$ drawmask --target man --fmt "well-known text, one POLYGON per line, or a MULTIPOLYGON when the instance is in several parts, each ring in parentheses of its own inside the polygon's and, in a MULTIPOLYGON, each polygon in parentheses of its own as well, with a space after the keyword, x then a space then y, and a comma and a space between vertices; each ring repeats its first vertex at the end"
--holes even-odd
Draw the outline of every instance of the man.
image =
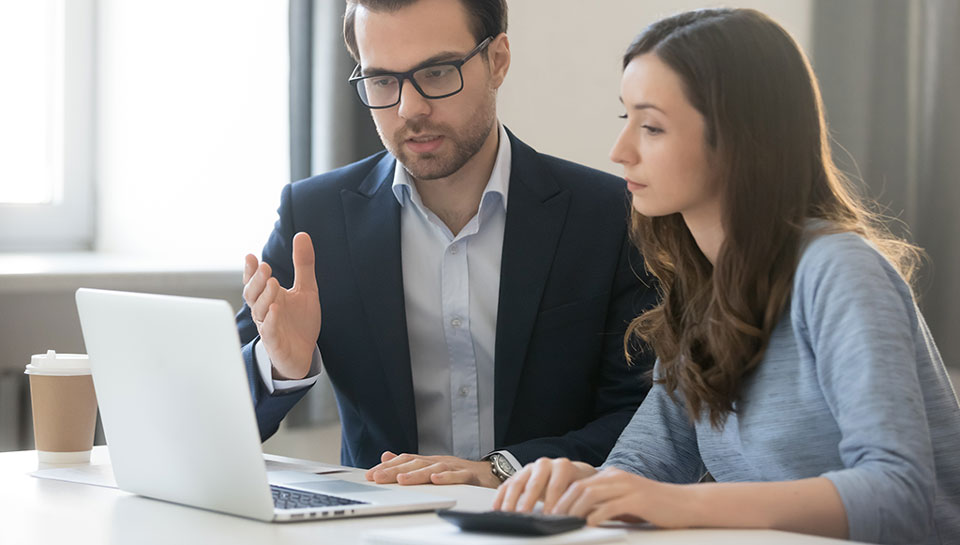
POLYGON ((626 235, 627 202, 623 180, 537 153, 508 132, 496 119, 496 96, 511 63, 504 2, 496 0, 348 0, 344 31, 347 47, 359 63, 351 80, 372 115, 387 150, 349 166, 285 187, 276 226, 263 251, 263 264, 248 254, 244 274, 244 307, 237 316, 261 434, 266 440, 320 372, 328 373, 336 392, 342 425, 342 464, 370 468, 367 477, 377 482, 497 485, 520 466, 544 455, 601 463, 646 393, 642 373, 651 365, 649 356, 632 368, 625 363, 622 341, 627 322, 654 300, 654 292, 635 276, 642 266, 626 235))

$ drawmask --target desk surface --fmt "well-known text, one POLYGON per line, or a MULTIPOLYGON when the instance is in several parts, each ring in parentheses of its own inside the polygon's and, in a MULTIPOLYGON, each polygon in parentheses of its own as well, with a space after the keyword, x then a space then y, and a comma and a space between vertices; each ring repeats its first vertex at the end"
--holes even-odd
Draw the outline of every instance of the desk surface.
MULTIPOLYGON (((195 543, 239 545, 249 543, 348 544, 363 543, 363 534, 368 530, 438 523, 436 514, 412 514, 297 523, 265 523, 144 498, 114 489, 35 478, 28 474, 38 468, 36 453, 32 451, 0 452, 0 544, 66 544, 75 545, 166 544, 183 545, 195 543)), ((699 530, 675 531, 635 530, 630 532, 627 543, 712 544, 826 544, 843 542, 788 533, 767 531, 699 530)), ((437 487, 428 485, 430 494, 450 497, 457 500, 457 509, 481 511, 489 509, 494 494, 492 490, 469 486, 453 486, 437 487)), ((95 447, 91 463, 108 463, 109 457, 105 447, 95 447)), ((350 470, 342 478, 363 481, 362 471, 350 470)))

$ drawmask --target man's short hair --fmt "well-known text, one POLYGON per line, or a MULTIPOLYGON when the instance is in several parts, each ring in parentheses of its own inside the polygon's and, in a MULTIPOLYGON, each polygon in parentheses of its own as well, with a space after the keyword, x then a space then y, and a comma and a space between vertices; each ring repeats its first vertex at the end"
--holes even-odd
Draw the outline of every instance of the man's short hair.
MULTIPOLYGON (((495 37, 507 31, 507 9, 506 0, 458 0, 468 13, 470 29, 477 44, 489 36, 495 37)), ((359 63, 359 52, 357 46, 354 26, 356 9, 360 6, 376 12, 394 12, 400 9, 413 4, 419 0, 346 0, 346 7, 343 28, 344 41, 351 56, 359 63)))

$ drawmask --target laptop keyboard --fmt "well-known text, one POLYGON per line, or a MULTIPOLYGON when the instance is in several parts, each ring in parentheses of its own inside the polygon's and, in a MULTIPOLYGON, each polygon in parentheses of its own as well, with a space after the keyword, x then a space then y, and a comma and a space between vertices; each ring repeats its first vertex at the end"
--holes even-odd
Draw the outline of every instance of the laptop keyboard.
POLYGON ((339 506, 365 504, 369 502, 357 501, 335 496, 292 489, 274 485, 270 486, 275 507, 281 509, 295 509, 339 506))

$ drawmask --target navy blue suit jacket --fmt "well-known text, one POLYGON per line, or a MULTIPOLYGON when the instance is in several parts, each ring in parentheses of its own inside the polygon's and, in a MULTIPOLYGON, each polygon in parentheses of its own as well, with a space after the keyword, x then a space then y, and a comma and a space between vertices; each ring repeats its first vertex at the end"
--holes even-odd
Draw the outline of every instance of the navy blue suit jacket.
MULTIPOLYGON (((508 449, 523 464, 542 456, 571 458, 597 465, 603 461, 649 388, 644 374, 653 364, 649 351, 640 365, 627 366, 623 352, 623 337, 628 321, 655 302, 655 290, 642 280, 643 264, 627 237, 629 205, 623 179, 536 152, 511 135, 512 161, 502 258, 499 304, 495 346, 495 446, 508 449)), ((342 464, 365 468, 378 464, 382 451, 417 453, 418 437, 405 315, 400 242, 400 207, 391 188, 396 159, 384 151, 357 163, 284 187, 277 222, 262 255, 283 287, 292 286, 292 236, 303 230, 312 236, 323 319, 318 345, 336 394, 342 425, 342 464)), ((269 395, 254 364, 253 342, 258 334, 245 305, 237 317, 256 414, 264 441, 276 431, 280 421, 307 390, 269 395)))

